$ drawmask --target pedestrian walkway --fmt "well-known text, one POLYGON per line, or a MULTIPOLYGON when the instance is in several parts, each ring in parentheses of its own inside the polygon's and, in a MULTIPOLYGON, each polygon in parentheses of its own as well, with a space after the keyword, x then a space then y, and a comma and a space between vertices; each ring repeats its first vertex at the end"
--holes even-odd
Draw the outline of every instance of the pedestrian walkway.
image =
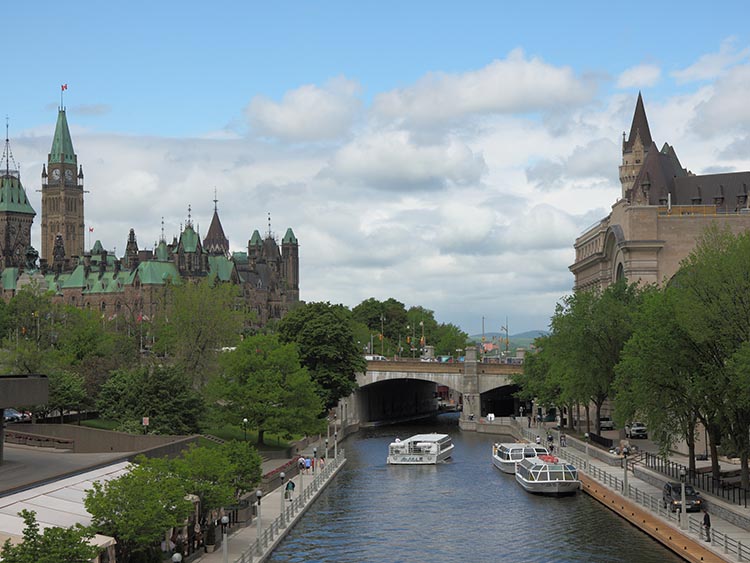
MULTIPOLYGON (((259 503, 257 515, 248 526, 229 531, 228 541, 223 541, 221 547, 212 553, 202 553, 191 561, 206 563, 220 563, 224 562, 243 563, 259 563, 265 560, 272 551, 291 529, 346 462, 344 451, 338 447, 334 456, 326 460, 322 468, 318 459, 313 472, 302 471, 291 480, 296 484, 291 501, 284 498, 285 483, 264 495, 259 503)), ((304 457, 313 457, 313 451, 317 449, 311 446, 299 454, 304 457)), ((274 469, 278 467, 278 461, 264 463, 264 475, 269 468, 274 469)))
MULTIPOLYGON (((668 481, 667 477, 640 467, 635 471, 631 461, 628 470, 612 466, 592 455, 593 447, 567 435, 567 447, 559 448, 559 432, 552 430, 555 441, 556 455, 576 466, 582 478, 584 491, 598 499, 689 561, 750 561, 750 532, 733 524, 729 519, 735 513, 750 515, 750 509, 731 506, 719 499, 706 495, 702 495, 708 502, 711 519, 711 542, 705 542, 702 513, 686 513, 686 522, 681 522, 681 512, 673 513, 663 505, 661 485, 653 484, 668 481), (653 483, 648 481, 651 473, 654 477, 653 483)), ((534 441, 539 429, 516 425, 523 437, 529 441, 534 441)))

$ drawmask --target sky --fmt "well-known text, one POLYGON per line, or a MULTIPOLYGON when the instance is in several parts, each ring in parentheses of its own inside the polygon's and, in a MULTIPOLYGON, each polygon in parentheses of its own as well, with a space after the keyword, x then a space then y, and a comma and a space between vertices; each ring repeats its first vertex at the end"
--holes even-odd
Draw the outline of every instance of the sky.
POLYGON ((745 2, 480 2, 402 1, 356 2, 154 1, 53 3, 29 0, 4 6, 4 80, 0 108, 8 118, 11 149, 36 215, 31 242, 40 251, 40 174, 51 146, 61 92, 76 153, 85 173, 85 222, 106 248, 122 256, 130 227, 135 230, 140 248, 153 248, 163 231, 169 242, 189 217, 205 237, 215 202, 232 251, 244 251, 254 230, 273 233, 279 240, 291 226, 300 243, 300 298, 354 306, 370 297, 430 308, 439 322, 456 324, 468 333, 545 330, 558 302, 572 291, 575 238, 606 214, 621 194, 618 176, 623 131, 629 131, 638 92, 642 92, 654 142, 673 144, 683 166, 697 173, 750 170, 750 6, 745 2))

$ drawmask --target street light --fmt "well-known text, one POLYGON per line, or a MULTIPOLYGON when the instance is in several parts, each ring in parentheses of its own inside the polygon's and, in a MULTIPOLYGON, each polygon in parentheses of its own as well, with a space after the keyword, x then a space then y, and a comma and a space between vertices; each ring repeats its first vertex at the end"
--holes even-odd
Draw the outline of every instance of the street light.
POLYGON ((280 517, 281 525, 284 526, 284 483, 286 476, 285 472, 281 472, 280 475, 281 486, 280 488, 281 492, 280 497, 280 517))
POLYGON ((248 420, 247 418, 243 418, 242 423, 242 425, 244 433, 244 441, 247 442, 247 430, 248 420))
POLYGON ((228 539, 227 528, 229 521, 229 517, 225 515, 221 517, 222 531, 222 545, 223 563, 228 563, 228 539))
POLYGON ((685 481, 686 475, 685 468, 681 467, 679 472, 680 476, 681 484, 681 506, 680 529, 686 529, 687 519, 686 502, 685 481))
POLYGON ((257 500, 257 534, 256 532, 257 537, 257 541, 260 542, 261 534, 261 498, 263 494, 261 490, 259 489, 255 492, 257 500))
POLYGON ((589 455, 589 434, 587 431, 584 435, 585 439, 585 453, 588 458, 589 455))
POLYGON ((337 442, 338 444, 337 435, 337 429, 334 433, 334 459, 338 458, 337 457, 337 442))
POLYGON ((330 439, 326 438, 325 443, 325 457, 326 461, 328 458, 328 454, 329 440, 330 439))
POLYGON ((623 450, 623 464, 624 470, 623 485, 623 489, 624 495, 627 499, 629 497, 628 480, 628 449, 626 446, 623 450))
POLYGON ((313 454, 312 473, 314 474, 316 473, 317 457, 317 447, 313 447, 313 454))

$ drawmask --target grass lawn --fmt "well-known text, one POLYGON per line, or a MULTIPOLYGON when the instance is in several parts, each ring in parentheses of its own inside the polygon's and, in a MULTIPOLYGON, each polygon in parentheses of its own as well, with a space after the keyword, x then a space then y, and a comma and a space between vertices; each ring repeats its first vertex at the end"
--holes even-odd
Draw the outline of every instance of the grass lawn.
POLYGON ((117 421, 102 419, 91 419, 87 420, 82 420, 80 424, 83 426, 99 429, 108 430, 115 430, 118 425, 117 421))

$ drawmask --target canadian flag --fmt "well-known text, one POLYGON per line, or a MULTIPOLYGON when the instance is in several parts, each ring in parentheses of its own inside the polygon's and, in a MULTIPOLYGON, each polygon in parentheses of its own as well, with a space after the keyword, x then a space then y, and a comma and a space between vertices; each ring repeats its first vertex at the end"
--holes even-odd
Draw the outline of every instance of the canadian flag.
POLYGON ((93 232, 94 230, 94 228, 93 227, 89 227, 89 232, 93 232))
POLYGON ((61 91, 64 91, 68 89, 68 88, 67 84, 62 84, 61 87, 61 91))

